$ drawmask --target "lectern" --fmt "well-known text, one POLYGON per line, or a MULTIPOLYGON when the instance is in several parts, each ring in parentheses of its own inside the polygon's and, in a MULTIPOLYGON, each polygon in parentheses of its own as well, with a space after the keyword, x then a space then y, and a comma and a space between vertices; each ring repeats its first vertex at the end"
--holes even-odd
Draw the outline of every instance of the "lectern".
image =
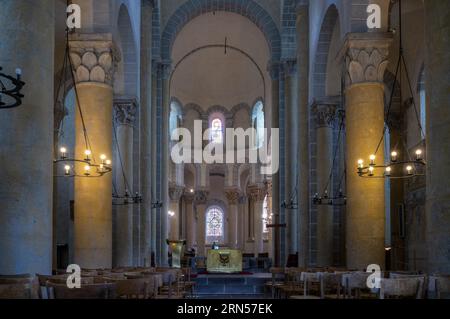
POLYGON ((169 240, 167 239, 166 241, 169 246, 170 250, 172 254, 172 268, 181 268, 181 260, 183 252, 183 249, 186 244, 186 240, 179 240, 177 241, 173 240, 169 240))

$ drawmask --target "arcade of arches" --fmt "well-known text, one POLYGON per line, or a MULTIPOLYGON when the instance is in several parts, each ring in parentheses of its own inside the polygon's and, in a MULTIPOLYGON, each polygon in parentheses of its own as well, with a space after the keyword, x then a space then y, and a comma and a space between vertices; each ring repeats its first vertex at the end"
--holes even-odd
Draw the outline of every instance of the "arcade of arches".
POLYGON ((66 92, 57 91, 63 71, 65 40, 66 0, 8 0, 0 2, 0 65, 9 74, 21 66, 25 83, 23 105, 15 109, 0 111, 0 274, 47 273, 74 263, 88 269, 141 266, 170 266, 171 256, 166 240, 186 240, 186 248, 202 259, 213 244, 239 250, 247 256, 266 256, 272 265, 307 267, 343 267, 363 270, 372 263, 384 269, 450 273, 450 119, 448 87, 449 73, 449 1, 429 0, 403 0, 402 20, 404 56, 412 91, 405 71, 395 78, 399 44, 399 1, 379 0, 370 1, 174 0, 74 0, 82 8, 82 27, 69 35, 69 45, 76 81, 65 81, 66 92), (170 135, 177 128, 186 128, 193 134, 199 125, 201 134, 210 128, 208 138, 192 148, 226 144, 226 128, 256 128, 256 139, 247 142, 244 152, 267 144, 264 128, 280 128, 278 148, 280 169, 274 175, 262 175, 260 164, 244 163, 174 163, 170 153, 175 144, 170 135), (357 159, 368 159, 378 145, 389 103, 389 128, 376 159, 382 162, 396 144, 400 153, 423 150, 427 163, 424 175, 402 180, 366 179, 357 176, 357 159), (78 96, 94 157, 104 152, 112 160, 113 172, 100 178, 60 178, 64 170, 52 164, 62 146, 74 153, 84 153, 83 129, 75 97, 78 96), (382 29, 367 30, 365 3, 378 3, 382 9, 382 29), (345 206, 314 205, 313 198, 325 189, 330 194, 344 193, 347 199, 345 206), (141 195, 135 204, 123 205, 123 195, 141 195), (417 110, 423 132, 418 128, 417 110))

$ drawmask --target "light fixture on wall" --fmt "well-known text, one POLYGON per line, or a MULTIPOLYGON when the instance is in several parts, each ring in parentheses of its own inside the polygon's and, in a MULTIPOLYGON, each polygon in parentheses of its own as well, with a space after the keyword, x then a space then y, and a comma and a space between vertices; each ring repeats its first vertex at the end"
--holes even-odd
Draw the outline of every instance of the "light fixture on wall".
POLYGON ((337 188, 339 190, 337 194, 332 194, 329 190, 332 186, 333 174, 338 155, 341 148, 341 143, 343 144, 345 140, 345 110, 339 110, 337 115, 339 119, 339 129, 337 141, 333 157, 333 162, 330 171, 329 178, 321 196, 317 192, 313 198, 313 205, 318 206, 345 206, 347 202, 347 198, 343 190, 343 184, 345 179, 346 173, 346 166, 345 153, 343 154, 344 170, 341 175, 339 180, 339 184, 337 188))
POLYGON ((2 67, 0 67, 0 109, 9 109, 17 107, 22 104, 22 99, 25 96, 20 92, 25 84, 26 83, 21 80, 22 70, 19 68, 16 69, 16 77, 15 77, 2 73, 2 67), (12 85, 9 89, 3 81, 6 81, 12 85))
MULTIPOLYGON (((363 178, 376 178, 399 179, 405 179, 424 175, 423 171, 426 165, 424 153, 424 149, 418 148, 414 151, 415 155, 411 155, 403 138, 401 140, 405 147, 405 154, 401 154, 397 149, 398 145, 391 150, 389 160, 383 164, 377 164, 377 155, 386 136, 387 129, 390 129, 391 111, 394 98, 395 88, 397 80, 402 78, 401 73, 403 65, 407 82, 411 97, 410 100, 415 112, 415 117, 421 134, 425 136, 416 103, 415 104, 414 96, 407 66, 403 52, 402 31, 402 0, 399 0, 399 35, 400 39, 399 52, 399 56, 387 111, 382 136, 374 153, 369 156, 368 165, 362 158, 357 161, 357 174, 363 178)), ((402 89, 400 85, 400 95, 402 89)))
MULTIPOLYGON (((62 115, 66 113, 64 104, 64 100, 68 94, 67 85, 68 80, 72 82, 75 95, 75 108, 79 113, 82 125, 85 149, 79 158, 75 155, 71 156, 67 147, 63 146, 59 149, 59 157, 53 161, 57 171, 61 165, 64 170, 64 174, 60 175, 56 174, 57 177, 76 177, 91 178, 100 177, 112 172, 112 162, 105 154, 101 154, 97 160, 90 143, 88 133, 85 123, 78 93, 75 77, 73 73, 74 68, 70 54, 69 43, 69 30, 66 30, 66 44, 62 72, 56 95, 55 105, 60 105, 63 110, 61 110, 62 115), (57 100, 61 97, 62 101, 57 100), (78 170, 76 167, 78 163, 78 170)), ((58 128, 58 142, 64 139, 64 120, 65 116, 63 116, 58 128)))

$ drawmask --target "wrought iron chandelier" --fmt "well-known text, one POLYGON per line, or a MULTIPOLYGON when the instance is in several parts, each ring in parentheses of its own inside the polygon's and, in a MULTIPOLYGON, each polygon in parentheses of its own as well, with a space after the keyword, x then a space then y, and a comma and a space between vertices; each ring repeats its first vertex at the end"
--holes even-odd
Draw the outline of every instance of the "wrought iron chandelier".
POLYGON ((346 173, 346 166, 345 151, 343 155, 344 169, 340 178, 338 187, 339 191, 337 194, 330 194, 329 188, 333 188, 332 185, 333 173, 334 169, 338 156, 341 144, 344 143, 345 137, 345 110, 338 110, 339 125, 339 129, 337 141, 336 146, 334 152, 333 160, 328 180, 326 185, 321 195, 318 193, 316 193, 313 199, 313 205, 320 206, 346 206, 347 198, 342 188, 343 183, 345 179, 346 173))
MULTIPOLYGON (((376 164, 376 156, 382 145, 388 129, 390 130, 390 118, 397 79, 401 78, 402 66, 404 67, 406 77, 411 97, 411 103, 414 108, 415 115, 420 133, 425 136, 415 101, 410 78, 407 66, 403 52, 402 27, 402 1, 399 0, 399 56, 396 68, 395 77, 393 83, 388 107, 385 118, 385 124, 381 138, 375 151, 369 158, 368 166, 362 158, 358 160, 357 174, 363 178, 405 179, 420 176, 424 176, 423 171, 426 164, 424 157, 424 152, 421 148, 415 149, 415 156, 411 155, 403 138, 401 140, 405 145, 406 154, 404 156, 395 148, 391 150, 389 161, 383 164, 376 164)), ((401 85, 400 92, 401 94, 401 85)))
POLYGON ((0 109, 9 109, 17 107, 22 104, 22 100, 25 96, 20 92, 25 84, 26 83, 21 80, 22 70, 19 68, 16 69, 16 77, 15 77, 2 73, 3 68, 0 66, 0 109), (3 81, 7 80, 12 86, 11 88, 8 88, 3 81), (2 82, 2 78, 4 79, 2 82))
MULTIPOLYGON (((55 105, 58 105, 58 99, 61 95, 63 100, 59 105, 64 109, 61 111, 65 112, 64 100, 68 92, 66 82, 70 79, 73 84, 73 88, 75 95, 75 106, 79 113, 83 130, 85 146, 83 157, 77 158, 76 156, 69 153, 67 147, 63 146, 59 148, 59 157, 53 161, 57 170, 62 164, 64 169, 64 174, 60 175, 56 174, 57 177, 72 177, 95 178, 102 177, 107 174, 112 172, 112 162, 104 153, 99 156, 100 163, 98 163, 92 149, 84 119, 77 88, 73 69, 74 70, 69 47, 69 31, 67 28, 66 33, 66 45, 62 72, 56 96, 55 105), (82 172, 76 169, 76 164, 82 167, 82 172), (62 88, 63 94, 59 95, 62 88)), ((64 137, 64 116, 60 124, 58 132, 58 141, 61 141, 64 137)))
POLYGON ((121 169, 123 181, 125 186, 125 190, 123 194, 119 194, 115 181, 113 181, 113 206, 124 206, 138 204, 142 203, 143 199, 141 195, 137 192, 134 193, 134 195, 131 195, 129 190, 131 189, 125 170, 124 166, 121 152, 118 141, 116 125, 113 121, 114 142, 115 140, 116 147, 121 169))

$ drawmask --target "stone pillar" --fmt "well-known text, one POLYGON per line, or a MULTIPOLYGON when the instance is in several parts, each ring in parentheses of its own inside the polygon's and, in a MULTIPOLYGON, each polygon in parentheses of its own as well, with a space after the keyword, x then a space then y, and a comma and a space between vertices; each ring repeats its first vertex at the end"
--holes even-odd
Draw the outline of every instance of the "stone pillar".
POLYGON ((169 189, 169 195, 170 201, 169 212, 173 213, 173 216, 168 215, 169 221, 168 226, 168 234, 167 238, 171 240, 180 240, 180 228, 181 222, 180 217, 181 219, 180 208, 180 201, 182 194, 183 196, 184 187, 178 186, 171 186, 169 189))
MULTIPOLYGON (((388 51, 391 40, 387 35, 378 33, 367 33, 363 34, 348 34, 344 46, 346 69, 346 110, 347 154, 347 188, 346 245, 347 267, 353 269, 364 269, 371 264, 385 265, 385 193, 384 189, 385 184, 383 179, 360 178, 357 173, 357 163, 359 159, 364 159, 367 163, 369 156, 375 152, 384 128, 384 86, 383 82, 384 72, 388 62, 388 51)), ((384 153, 382 148, 377 154, 376 163, 384 164, 384 153)))
POLYGON ((264 253, 263 228, 262 222, 263 202, 266 194, 264 185, 255 184, 248 187, 248 191, 250 198, 253 211, 254 229, 254 251, 256 257, 260 253, 264 253))
POLYGON ((16 67, 23 70, 22 80, 27 83, 22 92, 25 96, 22 105, 14 109, 0 110, 0 134, 1 138, 0 149, 0 197, 1 201, 0 216, 0 274, 39 273, 50 274, 52 269, 52 175, 53 143, 54 31, 54 0, 37 1, 15 0, 1 1, 0 20, 0 65, 5 73, 14 76, 16 67))
POLYGON ((424 2, 425 8, 425 51, 427 110, 426 136, 427 140, 427 163, 426 228, 428 259, 428 273, 434 272, 446 274, 450 273, 450 212, 450 135, 449 130, 450 120, 448 78, 450 71, 450 44, 448 40, 450 4, 448 1, 429 0, 424 2))
MULTIPOLYGON (((317 187, 320 197, 326 190, 330 196, 333 195, 333 181, 329 179, 333 164, 333 124, 336 113, 336 106, 333 102, 320 101, 316 101, 312 107, 312 111, 316 117, 317 151, 317 187)), ((333 262, 333 206, 317 206, 317 266, 322 267, 332 266, 333 262)))
MULTIPOLYGON (((288 204, 298 203, 297 193, 296 195, 297 178, 298 134, 298 118, 296 115, 298 111, 298 97, 297 60, 289 60, 284 62, 286 107, 285 118, 286 127, 285 148, 285 162, 286 172, 290 172, 286 174, 285 185, 285 199, 288 204)), ((298 209, 286 209, 287 219, 288 223, 287 228, 287 247, 289 254, 296 254, 298 251, 298 230, 297 226, 298 220, 298 209)))
MULTIPOLYGON (((116 185, 116 190, 119 196, 123 196, 127 193, 133 197, 133 129, 137 108, 136 99, 115 99, 114 104, 115 134, 117 139, 117 148, 114 160, 114 170, 116 185)), ((115 246, 113 250, 114 266, 121 267, 132 266, 133 262, 133 205, 122 205, 115 207, 115 219, 114 240, 115 246)))
POLYGON ((193 248, 196 244, 196 221, 193 206, 194 198, 194 194, 189 192, 185 193, 183 197, 184 199, 186 210, 186 231, 187 249, 189 249, 193 248))
POLYGON ((228 241, 230 248, 238 248, 238 217, 239 219, 238 212, 238 202, 240 193, 238 188, 229 188, 225 190, 225 194, 228 201, 228 236, 229 240, 228 241))
POLYGON ((238 248, 242 250, 243 251, 245 251, 245 247, 246 237, 245 238, 246 230, 246 224, 245 220, 246 212, 247 199, 244 194, 239 197, 238 206, 238 248))
POLYGON ((141 2, 141 50, 140 55, 141 59, 140 68, 140 86, 141 90, 140 97, 140 174, 141 192, 143 201, 140 207, 140 217, 139 252, 140 256, 139 261, 139 265, 150 265, 150 261, 152 249, 151 245, 152 241, 152 233, 151 224, 156 222, 151 218, 152 214, 151 202, 153 201, 152 194, 153 187, 152 180, 156 179, 152 169, 152 145, 153 128, 152 111, 156 109, 155 105, 152 100, 153 94, 153 84, 157 82, 152 79, 152 23, 153 1, 145 0, 141 2))
POLYGON ((298 132, 299 146, 298 161, 299 183, 298 196, 299 206, 298 213, 299 217, 298 228, 298 237, 299 267, 307 267, 309 257, 309 215, 310 199, 309 176, 310 172, 309 161, 309 70, 309 4, 299 4, 297 7, 297 39, 298 49, 297 47, 298 75, 298 132))
POLYGON ((197 217, 197 226, 196 230, 197 236, 197 257, 206 257, 206 250, 205 252, 206 245, 206 226, 205 221, 206 215, 206 205, 208 198, 209 192, 206 190, 195 190, 194 208, 194 212, 197 217))
MULTIPOLYGON (((114 68, 112 34, 76 34, 71 37, 71 57, 75 68, 79 100, 89 137, 92 154, 92 160, 99 164, 101 154, 112 157, 112 106, 113 102, 112 79, 114 68)), ((75 263, 85 268, 111 268, 112 261, 112 174, 107 174, 100 178, 75 178, 75 263)), ((79 112, 77 112, 75 126, 76 135, 75 152, 78 156, 83 156, 86 147, 83 129, 79 112)), ((79 172, 83 172, 84 165, 78 163, 75 168, 79 172)))
MULTIPOLYGON (((272 128, 279 128, 279 102, 280 86, 279 79, 280 67, 279 62, 273 61, 269 64, 269 69, 272 81, 272 128)), ((272 175, 272 188, 273 190, 272 199, 274 218, 274 223, 279 225, 280 221, 280 176, 279 172, 272 175)), ((274 266, 278 266, 282 263, 281 260, 281 235, 280 228, 274 228, 274 244, 272 248, 274 257, 274 266)), ((280 146, 278 145, 273 145, 272 148, 280 146)))

